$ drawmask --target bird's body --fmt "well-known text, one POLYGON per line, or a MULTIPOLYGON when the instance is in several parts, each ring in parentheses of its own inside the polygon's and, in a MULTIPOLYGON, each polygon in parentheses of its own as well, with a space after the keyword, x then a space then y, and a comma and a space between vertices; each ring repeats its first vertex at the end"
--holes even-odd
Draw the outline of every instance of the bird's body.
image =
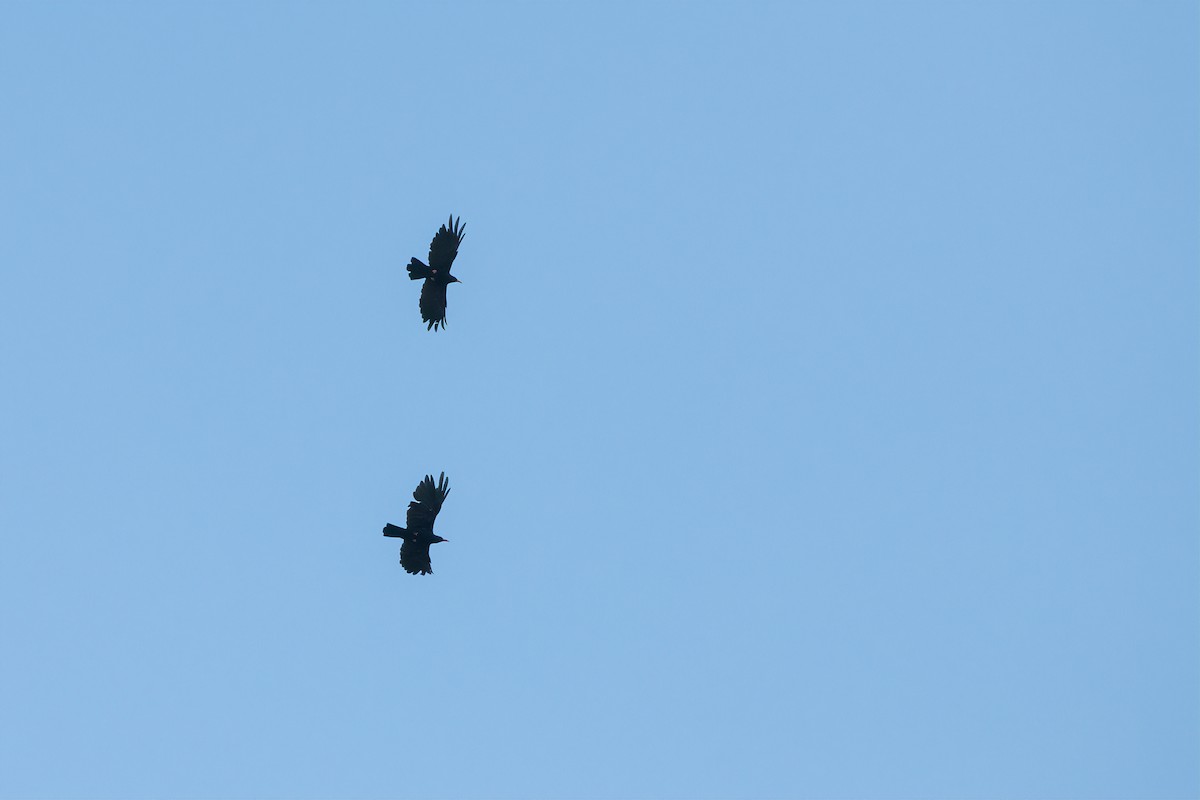
POLYGON ((449 221, 441 226, 431 241, 427 265, 415 257, 411 259, 407 269, 411 280, 424 279, 419 303, 423 321, 427 322, 427 329, 435 330, 446 325, 445 313, 447 304, 446 286, 460 280, 449 273, 460 244, 465 236, 465 227, 451 215, 449 221))
POLYGON ((387 523, 382 532, 385 536, 403 539, 400 555, 400 563, 409 574, 432 574, 429 549, 432 544, 447 540, 433 533, 433 524, 449 491, 448 481, 442 472, 436 485, 431 475, 427 475, 413 492, 414 500, 409 504, 406 521, 407 529, 387 523))

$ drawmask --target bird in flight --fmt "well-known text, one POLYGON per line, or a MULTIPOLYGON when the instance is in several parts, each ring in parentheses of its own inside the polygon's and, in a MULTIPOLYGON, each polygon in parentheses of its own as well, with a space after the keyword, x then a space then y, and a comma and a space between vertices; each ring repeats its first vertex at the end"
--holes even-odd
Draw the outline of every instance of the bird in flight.
POLYGON ((464 236, 465 227, 451 215, 449 221, 441 226, 431 241, 427 266, 415 257, 411 259, 407 269, 411 280, 424 279, 419 303, 423 321, 427 322, 427 330, 446 326, 445 314, 447 303, 446 291, 448 284, 461 281, 450 274, 450 270, 464 236))
POLYGON ((443 471, 436 485, 431 474, 425 477, 413 493, 414 500, 409 504, 405 529, 388 523, 383 529, 384 536, 403 539, 400 554, 400 563, 409 574, 432 574, 429 549, 432 544, 447 540, 433 533, 434 522, 449 491, 448 482, 443 471))

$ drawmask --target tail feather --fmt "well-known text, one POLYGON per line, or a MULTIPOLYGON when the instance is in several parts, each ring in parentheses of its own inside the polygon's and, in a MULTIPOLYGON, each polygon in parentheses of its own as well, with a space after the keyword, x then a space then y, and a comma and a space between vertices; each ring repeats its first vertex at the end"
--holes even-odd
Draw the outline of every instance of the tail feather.
POLYGON ((410 279, 413 280, 425 279, 431 276, 430 268, 418 259, 413 257, 407 267, 410 279))
POLYGON ((406 529, 399 527, 389 523, 383 529, 383 535, 388 537, 399 538, 403 538, 405 533, 407 532, 406 529))

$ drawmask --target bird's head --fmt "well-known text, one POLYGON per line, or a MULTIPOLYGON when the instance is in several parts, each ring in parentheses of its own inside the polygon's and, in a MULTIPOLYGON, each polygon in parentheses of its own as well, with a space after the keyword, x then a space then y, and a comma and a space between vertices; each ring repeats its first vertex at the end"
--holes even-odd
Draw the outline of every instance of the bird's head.
POLYGON ((434 534, 432 537, 431 543, 436 543, 445 542, 449 540, 434 534))
POLYGON ((448 277, 450 283, 458 282, 461 282, 457 277, 450 275, 448 277))

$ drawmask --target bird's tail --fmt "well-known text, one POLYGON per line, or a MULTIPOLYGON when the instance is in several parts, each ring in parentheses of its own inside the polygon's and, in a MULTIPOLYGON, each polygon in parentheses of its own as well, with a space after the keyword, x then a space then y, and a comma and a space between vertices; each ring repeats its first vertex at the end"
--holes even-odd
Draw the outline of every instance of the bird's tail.
POLYGON ((383 535, 388 537, 399 538, 403 538, 405 533, 407 532, 406 529, 399 527, 389 523, 383 529, 383 535))
POLYGON ((413 257, 407 267, 410 279, 413 280, 425 279, 431 276, 430 268, 418 259, 413 257))

